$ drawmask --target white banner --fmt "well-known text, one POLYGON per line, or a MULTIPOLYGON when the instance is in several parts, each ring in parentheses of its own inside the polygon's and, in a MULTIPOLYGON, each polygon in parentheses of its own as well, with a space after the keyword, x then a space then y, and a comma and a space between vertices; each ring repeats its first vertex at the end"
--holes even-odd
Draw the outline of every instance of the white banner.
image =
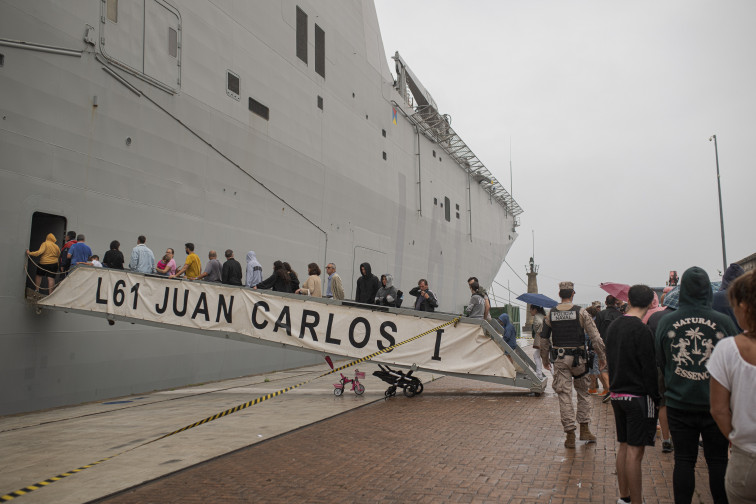
MULTIPOLYGON (((39 305, 121 316, 166 325, 173 329, 186 328, 243 335, 251 342, 262 340, 353 358, 361 358, 437 327, 445 321, 418 316, 376 311, 315 301, 305 296, 292 298, 240 287, 178 280, 136 274, 121 270, 78 267, 39 305)), ((376 362, 419 367, 444 373, 454 373, 511 378, 515 377, 515 368, 500 346, 487 335, 479 325, 460 322, 456 327, 450 325, 374 358, 376 362)))

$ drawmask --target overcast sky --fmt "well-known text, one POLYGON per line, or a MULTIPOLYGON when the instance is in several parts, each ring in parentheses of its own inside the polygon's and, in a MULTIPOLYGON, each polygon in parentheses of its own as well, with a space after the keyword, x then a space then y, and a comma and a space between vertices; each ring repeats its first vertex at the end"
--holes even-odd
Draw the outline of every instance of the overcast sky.
MULTIPOLYGON (((523 209, 518 237, 506 259, 523 279, 535 238, 535 260, 540 266, 539 291, 555 299, 559 280, 574 280, 579 304, 606 297, 597 284, 608 281, 663 286, 670 270, 683 271, 694 264, 705 269, 713 280, 721 276, 722 258, 714 144, 708 137, 717 134, 728 264, 756 252, 756 233, 751 219, 756 215, 756 33, 756 1, 527 1, 375 0, 387 58, 398 51, 433 96, 442 114, 451 114, 453 128, 508 190, 509 184, 510 137, 514 196, 523 209)), ((505 264, 496 279, 519 294, 527 288, 505 264)), ((506 292, 494 285, 497 298, 506 292)))

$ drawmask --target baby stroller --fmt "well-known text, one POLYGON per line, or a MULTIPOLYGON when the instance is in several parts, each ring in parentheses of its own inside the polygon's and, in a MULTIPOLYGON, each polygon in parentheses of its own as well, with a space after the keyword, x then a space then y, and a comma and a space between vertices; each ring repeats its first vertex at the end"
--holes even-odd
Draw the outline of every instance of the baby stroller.
POLYGON ((393 370, 387 365, 378 364, 380 371, 373 371, 373 375, 378 377, 390 385, 385 392, 386 398, 395 396, 397 388, 402 388, 406 397, 412 397, 423 392, 423 385, 420 380, 412 375, 413 369, 406 373, 399 370, 393 370))

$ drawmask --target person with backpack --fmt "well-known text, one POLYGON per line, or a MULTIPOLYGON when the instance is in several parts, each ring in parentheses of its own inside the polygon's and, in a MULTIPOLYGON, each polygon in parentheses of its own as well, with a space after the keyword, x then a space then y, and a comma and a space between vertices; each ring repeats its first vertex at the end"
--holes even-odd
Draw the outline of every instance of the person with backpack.
POLYGON ((575 295, 573 282, 565 281, 559 283, 559 294, 561 301, 556 307, 551 309, 544 321, 541 337, 541 356, 544 368, 549 371, 553 368, 554 379, 552 385, 559 399, 561 421, 566 437, 564 446, 573 450, 576 446, 576 430, 579 423, 579 440, 595 443, 597 438, 590 430, 592 404, 588 393, 589 379, 587 374, 589 370, 588 356, 585 341, 585 333, 589 335, 601 367, 606 365, 605 345, 599 334, 593 320, 586 310, 572 303, 575 295), (573 386, 577 393, 577 413, 573 405, 572 397, 573 386))
POLYGON ((69 249, 78 242, 76 239, 77 235, 75 231, 68 231, 66 234, 66 240, 60 252, 60 261, 59 270, 62 274, 64 278, 70 268, 71 261, 68 257, 69 249))
POLYGON ((398 298, 397 289, 393 285, 393 276, 389 273, 381 275, 380 279, 381 285, 375 296, 375 304, 377 305, 395 307, 398 298))

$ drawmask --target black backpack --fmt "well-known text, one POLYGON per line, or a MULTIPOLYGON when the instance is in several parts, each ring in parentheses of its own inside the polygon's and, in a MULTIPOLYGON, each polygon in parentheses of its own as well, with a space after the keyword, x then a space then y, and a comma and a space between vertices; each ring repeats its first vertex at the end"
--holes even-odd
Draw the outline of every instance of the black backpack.
POLYGON ((607 330, 613 321, 621 317, 622 313, 618 310, 614 310, 610 311, 605 310, 598 315, 596 320, 597 324, 597 328, 601 336, 602 340, 605 340, 607 330))

